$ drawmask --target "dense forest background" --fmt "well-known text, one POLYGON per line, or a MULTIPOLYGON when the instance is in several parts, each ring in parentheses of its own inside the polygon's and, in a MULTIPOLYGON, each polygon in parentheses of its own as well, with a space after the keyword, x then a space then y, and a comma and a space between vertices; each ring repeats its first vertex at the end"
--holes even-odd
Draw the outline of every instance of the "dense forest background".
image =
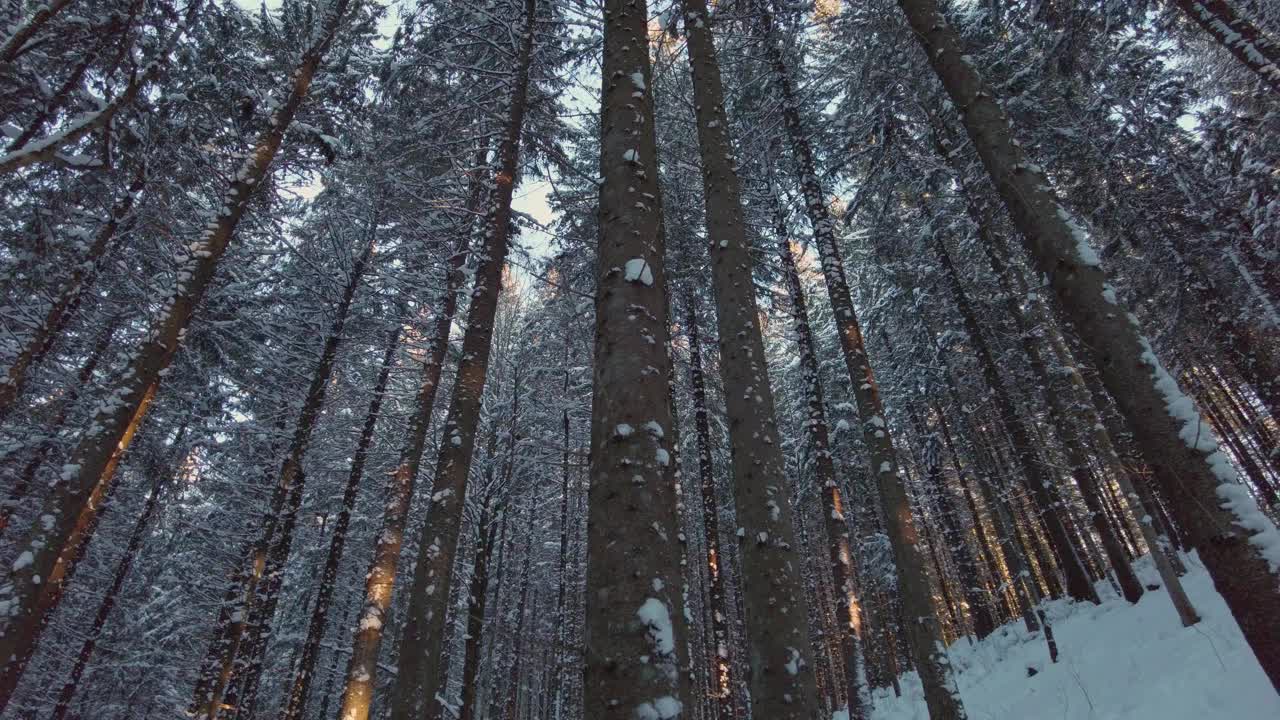
MULTIPOLYGON (((7 718, 602 718, 883 718, 904 688, 936 719, 966 716, 949 653, 1017 625, 1051 664, 1074 646, 1053 627, 1068 605, 1160 603, 1166 633, 1188 632, 1210 614, 1179 578, 1200 578, 1273 687, 1280 678, 1280 5, 1270 0, 651 0, 287 0, 267 7, 229 0, 0 0, 0 559, 0 716, 7 718)), ((1075 623, 1065 633, 1106 635, 1103 624, 1075 623)))

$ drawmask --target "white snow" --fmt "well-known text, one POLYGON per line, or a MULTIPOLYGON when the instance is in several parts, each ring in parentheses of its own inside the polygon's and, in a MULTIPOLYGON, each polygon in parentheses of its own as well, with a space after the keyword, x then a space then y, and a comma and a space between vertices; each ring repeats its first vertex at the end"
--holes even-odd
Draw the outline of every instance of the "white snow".
POLYGON ((642 72, 635 72, 630 74, 630 78, 635 88, 642 91, 646 89, 644 76, 642 72))
POLYGON ((627 281, 632 282, 639 282, 647 286, 653 286, 654 279, 648 263, 642 258, 632 258, 625 263, 624 270, 624 276, 627 281))
POLYGON ((29 551, 23 551, 14 562, 12 568, 12 572, 17 572, 34 564, 34 559, 33 554, 29 551))
POLYGON ((673 720, 678 717, 682 709, 682 704, 675 698, 671 696, 663 696, 651 702, 646 702, 637 707, 634 716, 636 720, 673 720))
POLYGON ((639 618, 647 627, 656 652, 661 655, 669 655, 674 652, 675 642, 673 629, 667 607, 662 601, 649 596, 636 613, 639 618))
MULTIPOLYGON (((1280 701, 1202 565, 1193 554, 1185 558, 1190 572, 1181 581, 1204 620, 1190 628, 1182 628, 1164 590, 1149 592, 1134 606, 1123 600, 1105 582, 1097 585, 1104 602, 1099 606, 1052 601, 1044 605, 1060 649, 1059 662, 1051 664, 1041 635, 1029 636, 1021 622, 1004 626, 975 646, 964 640, 952 644, 948 652, 969 717, 1086 720, 1203 720, 1209 718, 1257 720, 1280 717, 1280 701), (1028 678, 1028 668, 1038 673, 1028 678)), ((895 698, 891 689, 875 690, 871 720, 925 720, 928 716, 917 676, 913 672, 902 678, 903 697, 895 698)), ((1148 585, 1160 582, 1148 556, 1134 564, 1139 576, 1148 585)))
POLYGON ((634 430, 628 423, 621 423, 616 426, 614 432, 615 436, 621 438, 626 438, 633 434, 634 430))
POLYGON ((639 159, 637 151, 634 149, 629 149, 624 152, 623 157, 624 160, 630 162, 638 162, 639 159))
MULTIPOLYGON (((1237 524, 1250 532, 1249 541, 1268 563, 1272 572, 1280 575, 1280 533, 1275 524, 1260 511, 1258 505, 1239 482, 1236 472, 1227 459, 1212 428, 1204 422, 1194 402, 1183 393, 1175 380, 1162 365, 1145 337, 1139 337, 1143 351, 1140 359, 1151 368, 1153 382, 1165 401, 1168 414, 1181 425, 1179 436, 1188 447, 1204 454, 1204 461, 1219 482, 1216 493, 1222 500, 1222 505, 1235 516, 1237 524)), ((1130 322, 1137 326, 1137 320, 1130 315, 1130 322)))

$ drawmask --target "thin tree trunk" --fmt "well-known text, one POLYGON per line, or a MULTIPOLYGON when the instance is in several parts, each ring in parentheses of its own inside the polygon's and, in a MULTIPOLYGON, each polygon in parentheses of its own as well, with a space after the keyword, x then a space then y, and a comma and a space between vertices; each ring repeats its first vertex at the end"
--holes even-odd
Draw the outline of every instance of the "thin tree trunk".
MULTIPOLYGON (((1037 445, 1019 414, 982 333, 978 321, 940 234, 934 233, 932 242, 983 373, 1014 447, 1015 455, 1045 524, 1056 559, 1065 576, 1067 592, 1077 601, 1101 602, 1071 539, 1061 509, 1061 499, 1051 486, 1051 480, 1033 454, 1037 445)), ((1140 585, 1136 594, 1141 595, 1140 585)))
MULTIPOLYGON (((498 152, 499 164, 486 225, 486 242, 478 268, 462 348, 432 489, 428 525, 424 529, 410 595, 408 618, 401 637, 398 672, 390 703, 392 720, 445 717, 447 706, 439 699, 443 693, 446 623, 451 592, 452 572, 492 344, 493 326, 502 287, 502 271, 509 248, 512 198, 519 166, 521 137, 526 113, 536 30, 536 0, 526 0, 524 26, 505 135, 498 152)), ((358 667, 354 662, 341 717, 345 720, 365 720, 369 708, 354 681, 356 672, 367 672, 371 679, 375 668, 366 654, 358 667)), ((381 618, 382 608, 369 605, 364 616, 381 618)))
POLYGON ((681 524, 668 436, 672 423, 668 393, 670 369, 663 228, 648 40, 648 8, 645 0, 606 0, 603 45, 599 219, 588 516, 584 697, 583 716, 605 720, 630 720, 636 717, 677 717, 691 700, 685 660, 686 622, 682 606, 679 534, 681 524))
MULTIPOLYGON (((250 564, 254 574, 253 601, 247 604, 248 621, 244 626, 250 634, 246 654, 230 653, 223 658, 224 669, 221 674, 227 680, 214 683, 203 713, 213 720, 222 713, 227 685, 233 679, 241 685, 236 701, 224 703, 233 717, 243 713, 252 717, 265 648, 270 636, 269 625, 278 601, 283 569, 290 553, 293 531, 305 484, 303 465, 313 432, 322 412, 338 351, 343 341, 345 326, 353 300, 375 248, 377 235, 377 209, 369 222, 368 239, 350 271, 302 405, 291 442, 275 483, 275 490, 260 541, 254 548, 250 564), (236 669, 228 674, 226 668, 234 664, 236 669), (275 502, 280 498, 287 498, 287 504, 275 502)), ((245 645, 237 634, 232 634, 231 645, 238 650, 245 645)))
MULTIPOLYGON (((93 655, 99 640, 116 603, 120 591, 130 572, 133 562, 138 554, 159 504, 160 496, 176 471, 172 464, 152 463, 149 470, 153 480, 141 513, 135 523, 124 551, 77 655, 75 663, 61 691, 51 714, 51 720, 65 720, 81 679, 93 655)), ((184 423, 179 429, 173 443, 175 449, 180 448, 188 426, 184 423)))
POLYGON ((1174 0, 1174 4, 1190 19, 1199 25, 1242 64, 1256 74, 1276 92, 1280 94, 1280 48, 1259 28, 1236 11, 1227 0, 1174 0))
POLYGON ((473 570, 467 607, 467 624, 462 673, 462 697, 458 715, 459 720, 473 720, 477 710, 477 679, 488 591, 488 580, 491 556, 496 542, 499 524, 494 517, 500 511, 491 499, 486 499, 477 527, 480 534, 480 543, 476 553, 475 566, 473 570))
POLYGON ((861 629, 861 603, 857 591, 857 561, 832 458, 821 377, 808 316, 807 304, 794 260, 783 216, 780 210, 776 214, 779 254, 785 283, 791 304, 801 371, 804 379, 807 404, 806 430, 813 449, 815 480, 822 489, 823 513, 829 551, 830 568, 837 592, 835 611, 840 633, 839 643, 845 670, 844 682, 848 705, 846 709, 851 720, 868 717, 861 679, 862 652, 861 629))
POLYGON ((1280 587, 1273 568, 1280 567, 1276 526, 1260 512, 1246 490, 1237 484, 1235 474, 1193 404, 1161 364, 1133 315, 1122 311, 1086 235, 1059 202, 1042 169, 1028 163, 1021 148, 1014 143, 1012 126, 994 94, 965 55, 958 33, 940 13, 935 0, 898 0, 927 57, 962 116, 967 131, 1028 246, 1038 272, 1045 275, 1066 316, 1090 348, 1104 384, 1134 430, 1136 440, 1172 505, 1180 524, 1201 557, 1274 687, 1280 684, 1280 604, 1280 587))
POLYGON ((30 371, 41 363, 52 349, 92 287, 113 239, 121 227, 127 224, 133 207, 146 182, 145 167, 140 166, 135 177, 127 189, 115 203, 107 220, 98 230, 83 260, 74 266, 69 277, 50 306, 39 326, 33 331, 18 354, 10 364, 0 385, 0 422, 8 415, 24 389, 30 371))
POLYGON ((203 236, 189 247, 178 274, 178 283, 166 303, 166 309, 110 390, 110 402, 104 403, 68 460, 42 512, 52 522, 38 523, 20 547, 19 559, 0 592, 0 600, 8 609, 7 617, 0 619, 0 657, 5 659, 0 675, 0 712, 7 705, 46 625, 48 613, 56 605, 74 568, 69 552, 80 543, 92 524, 118 463, 137 431, 155 395, 164 369, 169 367, 199 301, 206 290, 255 189, 261 185, 280 146, 345 15, 349 0, 334 0, 316 43, 305 53, 291 80, 289 93, 231 184, 219 214, 211 220, 203 236))
POLYGON ((898 573, 904 613, 907 619, 903 629, 922 681, 926 700, 932 720, 952 720, 966 717, 951 671, 942 637, 942 631, 931 602, 931 591, 917 532, 885 418, 878 388, 868 358, 835 238, 826 196, 818 180, 812 149, 804 133, 797 102, 770 12, 761 6, 760 15, 765 36, 764 48, 781 96, 783 117, 795 162, 799 168, 806 209, 812 227, 846 365, 858 409, 866 451, 879 488, 880 499, 898 573))
POLYGON ((739 183, 733 159, 720 70, 712 37, 711 18, 705 0, 682 0, 693 89, 720 351, 719 369, 725 388, 725 404, 738 526, 744 529, 747 538, 740 544, 743 560, 750 689, 754 714, 779 720, 809 718, 818 711, 803 594, 786 591, 800 584, 794 552, 794 531, 773 395, 768 375, 752 273, 751 245, 747 237, 739 183))
POLYGON ((49 427, 48 434, 40 443, 20 472, 10 491, 9 496, 0 508, 0 533, 7 529, 13 514, 28 492, 38 472, 57 445, 56 434, 60 432, 84 389, 92 386, 93 374, 110 346, 111 340, 121 321, 121 316, 115 315, 104 325, 87 358, 77 375, 76 382, 66 389, 66 394, 60 399, 60 406, 49 427))
POLYGON ((320 648, 328 623, 328 614, 336 587, 338 571, 344 550, 351 516, 363 476, 365 463, 379 417, 402 328, 398 324, 388 338, 381 366, 353 459, 349 476, 335 524, 325 565, 319 580, 318 594, 282 715, 283 720, 300 720, 304 716, 320 648))
MULTIPOLYGON (((366 717, 372 700, 373 680, 384 621, 391 601, 395 575, 411 500, 427 439, 434 403, 449 342, 449 336, 457 306, 457 295, 464 277, 461 269, 469 246, 470 232, 464 232, 449 262, 446 289, 439 301, 432 338, 423 370, 423 377, 415 399, 415 408, 396 467, 392 473, 388 500, 384 510, 382 529, 376 537, 374 554, 366 580, 362 611, 353 646, 351 662, 341 701, 342 709, 351 703, 353 716, 340 709, 339 718, 366 717)), ((474 186, 469 207, 479 205, 478 193, 474 186)))
POLYGON ((710 435, 709 416, 699 330, 695 311, 694 298, 691 292, 686 299, 686 320, 690 357, 690 377, 694 406, 693 411, 698 453, 699 483, 701 494, 704 537, 708 567, 708 605, 713 646, 715 683, 712 689, 715 718, 728 720, 734 716, 732 664, 730 658, 729 610, 722 565, 724 560, 720 545, 719 501, 717 494, 710 435))

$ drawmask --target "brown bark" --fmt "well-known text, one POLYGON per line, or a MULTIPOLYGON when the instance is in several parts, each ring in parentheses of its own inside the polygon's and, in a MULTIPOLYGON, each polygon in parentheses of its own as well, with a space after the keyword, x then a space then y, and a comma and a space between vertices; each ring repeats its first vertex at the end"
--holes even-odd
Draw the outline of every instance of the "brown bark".
POLYGON ((1242 64, 1257 75, 1276 92, 1280 94, 1280 47, 1249 19, 1237 12, 1227 0, 1173 0, 1174 4, 1191 20, 1199 25, 1242 64))
MULTIPOLYGON (((423 370, 423 378, 415 398, 415 408, 396 467, 391 476, 389 496, 384 512, 382 528, 376 539, 374 554, 366 581, 361 617, 370 617, 369 621, 360 620, 353 646, 351 663, 340 706, 346 707, 349 697, 355 708, 354 712, 367 714, 372 692, 372 673, 350 677, 350 672, 357 664, 375 666, 382 635, 382 623, 390 605, 395 574, 413 492, 426 444, 434 403, 449 342, 449 337, 457 306, 457 295, 463 280, 461 269, 469 246, 470 234, 466 232, 459 238, 457 250, 449 260, 446 287, 437 307, 433 332, 423 370)), ((478 206, 479 194, 473 191, 470 207, 478 206)))
MULTIPOLYGON (((398 672, 391 698, 391 720, 446 717, 447 707, 438 700, 444 678, 446 621, 451 592, 452 572, 492 344, 493 326, 501 290, 502 271, 509 248, 512 219, 511 204, 519 166, 521 138, 528 101, 537 7, 535 0, 526 0, 524 25, 505 134, 498 151, 499 164, 486 225, 486 238, 478 268, 464 338, 432 487, 428 524, 424 529, 410 595, 408 616, 401 639, 398 672)), ((363 720, 368 710, 358 711, 358 704, 344 703, 343 720, 363 720)), ((358 668, 353 662, 352 674, 364 669, 371 678, 377 665, 370 663, 358 668)), ((381 609, 366 608, 366 618, 372 611, 381 614, 381 609)), ((348 683, 348 698, 353 700, 352 683, 348 683)))
MULTIPOLYGON (((120 591, 131 570, 132 564, 141 547, 159 504, 160 495, 177 470, 170 464, 152 462, 148 468, 151 479, 151 485, 141 513, 135 523, 124 551, 77 655, 75 663, 59 694, 58 699, 50 716, 52 720, 62 720, 66 718, 80 681, 96 648, 98 641, 115 606, 120 591)), ((180 448, 188 427, 184 423, 179 429, 173 443, 175 449, 180 448)))
POLYGON ((806 429, 814 457, 816 481, 822 488, 824 522, 829 550, 830 567, 837 593, 835 600, 836 616, 840 631, 840 648, 845 671, 844 686, 850 718, 865 718, 866 711, 860 677, 861 654, 861 604, 857 590, 857 562, 831 453, 823 390, 804 293, 795 264, 783 214, 780 209, 774 215, 784 279, 790 300, 807 403, 806 429))
POLYGON ((328 623, 328 614, 336 587, 337 575, 344 550, 351 516, 363 476, 365 464, 379 417, 402 328, 398 325, 389 336, 378 376, 353 459, 341 506, 336 519, 324 568, 318 581, 319 585, 306 636, 299 656, 287 699, 281 717, 285 720, 299 720, 304 716, 320 648, 328 623))
POLYGON ((1028 163, 1021 148, 1014 141, 1012 124, 964 51, 958 33, 942 16, 934 0, 899 0, 918 41, 963 119, 967 132, 1023 237, 1038 272, 1043 274, 1063 311, 1091 351, 1104 384, 1131 425, 1143 455, 1172 502, 1175 515, 1206 566, 1273 685, 1280 687, 1280 631, 1280 588, 1266 558, 1250 538, 1256 533, 1273 533, 1277 530, 1237 484, 1215 441, 1188 398, 1161 365, 1135 318, 1120 307, 1086 235, 1060 203, 1043 170, 1028 163))
POLYGON ((704 534, 703 539, 707 554, 708 578, 707 604, 710 617, 711 644, 714 655, 714 682, 711 692, 715 703, 712 717, 727 720, 734 714, 732 666, 730 659, 731 644, 728 625, 729 611, 722 565, 724 560, 720 545, 719 501, 717 496, 711 442, 705 378, 702 361, 701 344, 693 297, 691 293, 686 299, 686 320, 690 357, 690 381, 694 405, 694 423, 697 442, 699 476, 704 534))
POLYGON ((678 535, 681 525, 668 443, 672 420, 668 401, 669 345, 663 228, 649 56, 647 3, 642 0, 605 0, 601 125, 600 194, 588 517, 585 658, 583 715, 602 720, 629 720, 640 713, 676 718, 692 712, 685 658, 686 629, 680 586, 682 575, 678 535))
POLYGON ((691 72, 720 352, 719 370, 724 384, 733 483, 738 525, 746 534, 741 544, 752 712, 779 720, 808 718, 818 712, 803 594, 790 590, 800 585, 794 553, 794 528, 773 396, 768 375, 752 273, 751 245, 747 238, 739 183, 733 159, 720 70, 712 37, 711 18, 705 0, 682 0, 691 72))
POLYGON ((764 33, 764 47, 782 102, 783 117, 793 156, 799 168, 804 198, 837 326, 837 331, 855 398, 872 474, 878 485, 880 499, 898 573, 905 621, 903 629, 922 681, 927 705, 934 720, 966 717, 945 654, 941 628, 931 603, 931 589, 919 543, 919 538, 897 462, 878 389, 867 355, 836 241, 825 195, 818 179, 813 152, 804 133, 794 92, 769 11, 759 7, 764 33))
POLYGON ((26 496, 37 474, 57 445, 56 434, 60 432, 84 389, 91 387, 94 372, 110 346, 111 340, 122 319, 118 314, 111 318, 101 330, 87 358, 77 375, 76 382, 67 388, 65 394, 60 400, 60 405, 49 427, 48 434, 39 444, 17 477, 4 504, 0 506, 0 533, 5 530, 18 506, 26 496))
POLYGON ((20 553, 30 553, 31 561, 11 570, 2 600, 10 609, 0 626, 0 657, 7 658, 0 674, 0 710, 6 705, 35 648, 46 619, 44 609, 55 605, 73 568, 68 551, 76 546, 91 525, 114 472, 152 402, 164 369, 170 365, 195 309, 206 290, 255 189, 266 176, 288 128, 306 96, 312 80, 346 13, 348 0, 336 0, 317 41, 305 54, 291 79, 289 92, 229 189, 219 214, 211 220, 201 239, 191 245, 178 273, 178 284, 166 301, 166 310, 133 356, 128 368, 110 388, 110 401, 103 404, 68 460, 62 476, 45 504, 43 514, 53 521, 37 524, 21 546, 20 553))
POLYGON ((15 29, 0 48, 0 63, 11 63, 20 56, 24 47, 48 22, 74 2, 74 0, 53 0, 53 2, 43 5, 24 23, 15 29))
POLYGON ((82 262, 75 266, 45 315, 40 325, 34 330, 10 365, 0 386, 0 421, 6 417, 23 391, 29 372, 41 363, 52 349, 92 287, 113 239, 120 228, 126 224, 137 197, 146 183, 145 168, 140 166, 131 184, 115 203, 107 220, 98 230, 82 262))

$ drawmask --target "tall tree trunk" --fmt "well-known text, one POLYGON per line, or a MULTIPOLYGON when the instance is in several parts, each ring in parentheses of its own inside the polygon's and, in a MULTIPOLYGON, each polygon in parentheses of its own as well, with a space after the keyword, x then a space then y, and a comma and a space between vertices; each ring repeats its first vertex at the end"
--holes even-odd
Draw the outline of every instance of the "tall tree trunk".
MULTIPOLYGON (((465 276, 461 271, 469 247, 470 233, 464 232, 447 266, 446 288, 438 303, 433 332, 423 370, 423 378, 415 398, 415 407, 396 467, 392 473, 388 500, 384 510, 382 529, 376 537, 373 559, 367 574, 361 617, 354 640, 351 661, 341 701, 341 708, 352 707, 350 716, 341 711, 339 717, 346 720, 350 717, 366 717, 372 700, 373 680, 384 621, 391 601, 396 569, 413 492, 426 444, 435 399, 449 343, 449 337, 457 306, 457 296, 465 276)), ((478 192, 473 192, 469 207, 479 205, 478 192)))
POLYGON ((192 316, 206 290, 255 189, 262 184, 287 130, 308 92, 313 79, 346 14, 349 0, 335 0, 321 26, 318 40, 304 54, 291 79, 289 92, 230 186, 220 210, 199 240, 189 247, 179 270, 177 285, 165 302, 166 309, 110 390, 110 401, 103 404, 68 460, 41 513, 52 521, 37 524, 19 548, 20 561, 10 570, 9 581, 0 588, 0 600, 9 610, 0 621, 0 657, 5 659, 0 675, 0 712, 6 706, 34 650, 52 607, 56 605, 74 568, 69 554, 91 525, 120 460, 137 431, 155 395, 164 369, 169 367, 192 316))
POLYGON ((60 406, 49 426, 48 433, 40 442, 12 485, 7 499, 0 507, 0 533, 7 529, 13 514, 26 496, 40 469, 58 444, 56 434, 63 430, 63 426, 84 390, 91 387, 94 373, 110 346, 111 340, 122 319, 120 315, 115 315, 104 325, 77 376, 76 382, 67 388, 65 394, 60 400, 60 406))
POLYGON ((337 575, 344 550, 351 516, 363 476, 365 463, 379 417, 402 328, 398 324, 388 338, 380 370, 358 442, 338 515, 336 519, 324 568, 320 577, 317 596, 282 716, 283 720, 300 720, 304 716, 320 648, 328 623, 328 614, 336 587, 337 575))
MULTIPOLYGON (((923 454, 925 461, 925 473, 929 481, 929 485, 938 498, 937 514, 942 521, 945 544, 955 561, 959 574, 974 633, 980 640, 995 630, 995 623, 989 604, 982 587, 977 567, 951 505, 938 453, 926 450, 923 454)), ((909 401, 906 408, 914 429, 922 444, 936 442, 925 421, 909 401)), ((891 356, 893 352, 893 342, 882 325, 880 335, 891 356)), ((963 486, 965 482, 949 439, 947 443, 956 464, 957 478, 963 486)), ((982 531, 975 512, 975 525, 982 531)), ((945 578, 940 572, 939 577, 945 588, 945 578)), ((963 634, 963 629, 957 625, 957 634, 963 634)))
POLYGON ((690 377, 694 406, 694 423, 697 441, 699 477, 705 545, 708 565, 708 604, 714 659, 714 685, 711 691, 714 697, 714 718, 728 720, 734 716, 732 664, 730 658, 729 608, 722 565, 725 561, 720 545, 719 501, 717 493, 711 444, 708 405, 699 331, 693 294, 686 296, 686 320, 690 357, 690 377))
MULTIPOLYGON (((133 562, 138 554, 159 504, 160 495, 177 470, 172 463, 152 462, 148 468, 152 482, 141 513, 135 523, 124 551, 81 646, 72 669, 60 692, 50 717, 54 720, 65 720, 81 679, 94 653, 95 649, 118 598, 119 593, 130 572, 133 562)), ((184 423, 179 429, 173 443, 175 451, 179 450, 188 426, 184 423)))
MULTIPOLYGON (((410 595, 408 616, 401 639, 398 672, 391 699, 391 719, 444 718, 448 708, 437 698, 443 695, 446 623, 451 592, 452 571, 491 351, 493 326, 502 287, 502 271, 509 248, 512 219, 511 204, 519 166, 521 137, 526 113, 536 30, 536 0, 526 0, 524 25, 505 135, 498 151, 499 164, 486 225, 486 239, 477 270, 463 343, 432 488, 428 524, 423 531, 410 595)), ((343 720, 364 720, 368 709, 347 715, 359 706, 344 702, 343 720)), ((369 606, 364 617, 381 617, 381 609, 369 606)), ((360 668, 353 664, 352 673, 366 669, 372 678, 373 664, 360 668)), ((349 680, 348 697, 357 700, 349 680)))
POLYGON ((39 365, 52 349, 92 287, 113 239, 121 227, 127 224, 133 207, 146 182, 145 166, 140 166, 135 177, 127 189, 115 203, 107 220, 98 230, 82 262, 76 264, 37 328, 32 333, 10 365, 0 386, 0 421, 6 417, 23 391, 30 370, 39 365))
MULTIPOLYGON (((385 616, 390 605, 396 570, 413 492, 427 440, 434 403, 449 345, 449 338, 457 307, 457 297, 465 277, 462 269, 471 241, 469 226, 459 238, 454 252, 447 262, 446 288, 437 304, 434 327, 423 368, 423 376, 416 395, 414 409, 396 467, 391 474, 389 497, 384 510, 382 529, 376 537, 374 554, 366 580, 361 619, 356 632, 348 675, 342 695, 341 707, 351 702, 353 717, 366 717, 372 700, 373 680, 385 616), (357 665, 369 667, 369 672, 350 676, 357 665)), ((483 184, 473 181, 467 209, 474 212, 481 201, 483 184)), ((482 161, 487 152, 480 150, 477 159, 482 161)), ((348 720, 348 715, 340 713, 342 720, 348 720)))
POLYGON ((669 345, 662 208, 659 186, 648 34, 648 8, 645 0, 606 0, 603 47, 599 216, 588 517, 584 698, 583 715, 602 720, 630 720, 635 717, 677 718, 690 698, 684 660, 686 625, 682 604, 679 535, 681 524, 668 436, 673 424, 668 399, 669 345))
POLYGON ((711 20, 705 0, 682 0, 693 90, 720 351, 719 370, 723 380, 738 526, 744 529, 747 539, 740 544, 743 558, 750 688, 754 713, 779 720, 809 718, 818 711, 803 594, 787 591, 800 585, 794 554, 794 529, 774 401, 768 374, 752 272, 751 245, 747 237, 740 188, 734 162, 719 66, 712 37, 711 20))
POLYGON ((569 317, 566 313, 563 326, 562 385, 561 494, 557 572, 558 582, 556 612, 561 621, 557 624, 555 636, 555 660, 552 677, 552 686, 554 695, 552 707, 557 716, 562 712, 565 699, 563 679, 569 675, 564 672, 570 661, 566 651, 570 646, 570 624, 568 620, 568 590, 571 583, 569 572, 571 465, 569 397, 570 387, 570 328, 569 317))
POLYGON ((254 547, 250 561, 252 593, 246 588, 246 597, 253 597, 243 610, 248 614, 247 623, 234 625, 230 643, 236 650, 222 659, 224 669, 221 674, 226 680, 214 683, 202 714, 213 720, 226 710, 232 717, 241 715, 252 716, 265 647, 270 635, 269 625, 279 598, 283 570, 290 553, 293 532, 305 485, 303 466, 311 437, 322 412, 338 351, 344 339, 345 326, 353 300, 375 248, 377 233, 377 213, 376 208, 367 231, 367 239, 349 274, 305 396, 288 450, 275 482, 273 495, 260 540, 254 547), (234 680, 241 686, 235 701, 223 703, 228 683, 234 680), (239 634, 249 632, 247 648, 239 634), (230 673, 225 669, 233 665, 235 669, 230 673))
MULTIPOLYGON (((504 717, 514 720, 519 718, 519 704, 526 634, 525 619, 527 612, 531 582, 529 576, 532 561, 527 554, 521 570, 519 600, 516 608, 513 627, 512 661, 506 686, 507 694, 504 717)), ((535 525, 534 521, 535 509, 533 502, 527 502, 528 523, 524 534, 528 542, 526 553, 531 553, 534 546, 535 537, 534 533, 535 525)))
POLYGON ((797 349, 807 402, 806 430, 813 449, 815 480, 822 489, 823 514, 829 549, 830 568, 837 592, 835 607, 845 672, 844 682, 848 703, 848 718, 860 720, 866 717, 865 696, 861 681, 862 650, 861 643, 861 603, 857 591, 857 562, 832 457, 820 372, 809 320, 806 300, 794 260, 783 216, 780 210, 776 213, 779 253, 785 282, 792 309, 793 328, 797 337, 797 349))
POLYGON ((1227 0, 1173 0, 1175 5, 1191 20, 1199 25, 1242 64, 1256 74, 1276 92, 1280 94, 1280 47, 1249 19, 1237 12, 1227 0))
POLYGON ((892 545, 906 621, 903 628, 920 676, 932 720, 950 720, 966 717, 946 655, 941 628, 931 603, 931 591, 916 527, 897 462, 878 389, 867 355, 836 240, 825 194, 819 182, 813 152, 802 127, 799 108, 769 10, 759 7, 765 37, 764 48, 773 72, 772 80, 780 91, 783 117, 794 160, 798 164, 805 202, 837 326, 837 331, 859 414, 866 451, 878 487, 888 535, 892 545))
POLYGON ((1134 431, 1135 439, 1173 506, 1173 512, 1206 566, 1272 684, 1280 688, 1280 608, 1280 587, 1274 570, 1280 567, 1280 542, 1275 525, 1263 515, 1236 477, 1195 407, 1160 363, 1134 316, 1120 308, 1087 236, 1058 200, 1043 170, 1027 162, 1022 150, 1014 141, 1012 125, 995 96, 966 55, 958 34, 939 12, 936 0, 899 0, 918 41, 961 115, 969 135, 1027 245, 1038 272, 1045 274, 1056 298, 1080 337, 1088 343, 1103 382, 1134 431))
MULTIPOLYGON (((981 330, 979 323, 940 234, 934 233, 932 242, 983 373, 1014 447, 1014 452, 1047 530, 1056 559, 1065 576, 1067 590, 1072 598, 1097 604, 1100 600, 1068 531, 1062 510, 1062 500, 1051 486, 1052 481, 1046 474, 1042 465, 1034 456, 1035 441, 1019 414, 981 330)), ((1137 594, 1142 595, 1138 585, 1137 594)))
POLYGON ((467 624, 462 673, 462 697, 458 715, 459 720, 473 720, 477 711, 477 681, 488 591, 488 580, 491 556, 497 540, 498 523, 495 516, 500 510, 491 499, 486 499, 477 527, 480 535, 480 542, 476 552, 467 605, 467 624))

